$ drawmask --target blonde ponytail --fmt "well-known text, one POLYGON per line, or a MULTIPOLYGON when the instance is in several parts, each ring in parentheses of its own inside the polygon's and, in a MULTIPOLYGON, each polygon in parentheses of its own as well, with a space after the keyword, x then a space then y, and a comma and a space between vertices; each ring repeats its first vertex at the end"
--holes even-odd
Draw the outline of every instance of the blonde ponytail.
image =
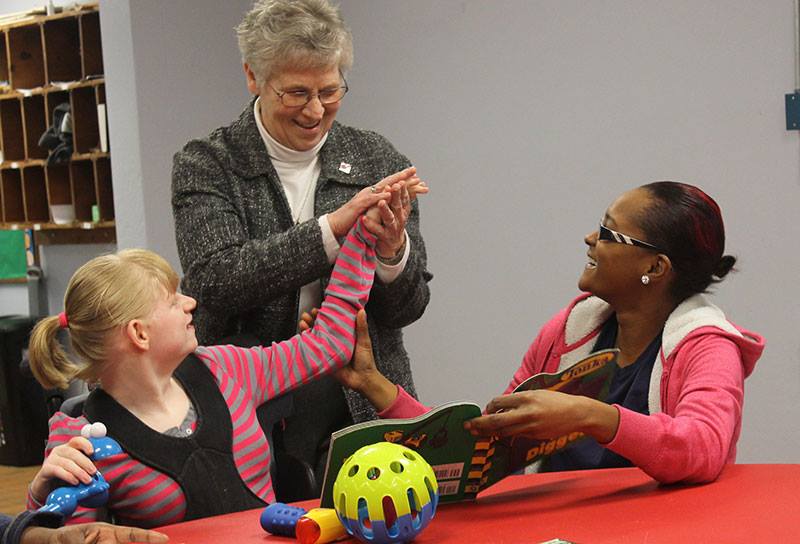
POLYGON ((52 316, 44 318, 37 323, 31 334, 28 353, 30 367, 37 380, 46 388, 55 388, 66 389, 72 379, 82 373, 82 368, 70 360, 58 339, 57 335, 60 329, 59 318, 52 316))

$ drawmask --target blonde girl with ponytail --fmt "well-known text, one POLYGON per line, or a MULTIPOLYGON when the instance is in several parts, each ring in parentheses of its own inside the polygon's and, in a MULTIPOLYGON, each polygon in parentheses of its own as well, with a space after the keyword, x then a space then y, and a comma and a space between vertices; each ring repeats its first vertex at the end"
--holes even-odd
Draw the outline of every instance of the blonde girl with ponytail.
MULTIPOLYGON (((363 308, 368 300, 376 265, 375 238, 358 219, 345 238, 314 327, 282 342, 250 348, 227 346, 198 347, 192 317, 197 301, 178 292, 178 275, 163 258, 147 250, 133 249, 92 259, 75 273, 66 290, 63 313, 41 320, 32 331, 29 352, 32 371, 43 386, 65 388, 73 378, 96 384, 77 418, 58 412, 51 418, 46 460, 29 488, 28 509, 38 508, 59 480, 72 484, 89 483, 96 470, 101 470, 111 489, 106 509, 119 524, 151 527, 257 507, 276 501, 270 476, 271 452, 255 414, 257 406, 349 363, 353 351, 356 321, 366 323, 363 308), (80 435, 83 425, 98 421, 106 425, 109 435, 120 443, 124 453, 92 462, 92 444, 80 435), (74 357, 69 356, 56 337, 65 328, 74 357)), ((90 522, 105 516, 99 509, 79 508, 70 522, 90 522)), ((387 196, 367 187, 363 197, 377 201, 387 196)))

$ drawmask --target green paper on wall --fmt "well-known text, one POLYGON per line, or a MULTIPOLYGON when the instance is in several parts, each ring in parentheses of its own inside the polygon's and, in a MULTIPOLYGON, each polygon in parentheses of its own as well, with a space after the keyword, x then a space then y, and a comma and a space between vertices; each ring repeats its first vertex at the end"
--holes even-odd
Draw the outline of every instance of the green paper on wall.
POLYGON ((25 278, 27 274, 27 262, 24 237, 24 232, 20 230, 0 230, 0 279, 10 279, 25 278))

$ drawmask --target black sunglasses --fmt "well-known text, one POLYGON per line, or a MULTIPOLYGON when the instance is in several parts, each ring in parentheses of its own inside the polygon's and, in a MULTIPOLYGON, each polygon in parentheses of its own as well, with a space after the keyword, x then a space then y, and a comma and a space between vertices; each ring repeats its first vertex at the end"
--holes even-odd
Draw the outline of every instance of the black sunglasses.
POLYGON ((599 232, 598 239, 612 242, 641 247, 657 251, 663 253, 660 249, 653 245, 648 243, 605 227, 601 222, 599 225, 599 232))

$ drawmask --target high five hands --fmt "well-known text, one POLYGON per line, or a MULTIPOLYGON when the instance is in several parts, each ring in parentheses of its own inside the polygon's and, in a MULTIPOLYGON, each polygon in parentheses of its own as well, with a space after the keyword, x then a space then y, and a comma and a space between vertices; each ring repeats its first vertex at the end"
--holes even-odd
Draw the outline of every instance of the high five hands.
POLYGON ((404 250, 406 241, 405 227, 412 210, 411 204, 418 194, 427 194, 429 190, 428 185, 414 174, 408 179, 399 181, 386 187, 392 197, 386 200, 381 200, 366 212, 364 222, 367 229, 377 237, 376 249, 378 256, 385 260, 392 260, 399 256, 404 250))
POLYGON ((416 168, 412 166, 386 177, 375 184, 360 191, 349 201, 332 213, 328 214, 328 221, 334 235, 338 238, 343 237, 361 215, 366 213, 365 224, 366 228, 377 237, 376 251, 381 258, 392 259, 404 248, 406 222, 411 213, 411 205, 417 195, 429 193, 429 186, 416 175, 416 168))

